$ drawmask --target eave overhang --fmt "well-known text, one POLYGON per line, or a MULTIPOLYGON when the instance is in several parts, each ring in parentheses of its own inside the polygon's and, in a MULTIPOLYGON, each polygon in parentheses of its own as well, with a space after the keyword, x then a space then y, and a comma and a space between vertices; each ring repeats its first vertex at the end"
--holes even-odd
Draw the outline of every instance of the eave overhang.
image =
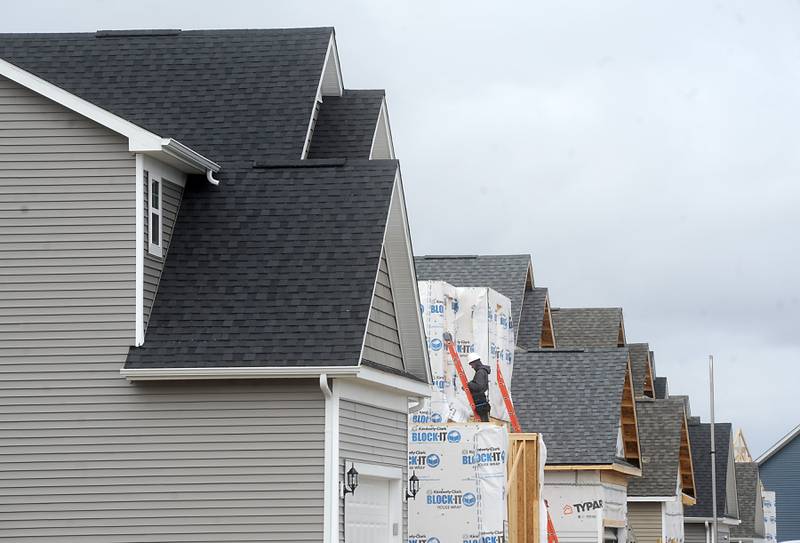
POLYGON ((405 392, 410 396, 422 398, 430 396, 430 385, 401 375, 396 375, 365 366, 314 366, 312 367, 221 367, 122 369, 119 373, 130 381, 209 380, 250 379, 303 379, 318 378, 322 373, 332 378, 350 378, 363 381, 391 390, 405 392))
POLYGON ((642 476, 642 471, 638 468, 617 463, 611 464, 545 464, 545 471, 612 471, 626 475, 637 476, 642 476))
POLYGON ((0 75, 92 121, 128 139, 129 152, 142 153, 164 161, 183 172, 194 174, 203 173, 207 174, 220 172, 221 166, 174 139, 162 137, 69 92, 64 89, 29 72, 5 60, 0 59, 0 75))

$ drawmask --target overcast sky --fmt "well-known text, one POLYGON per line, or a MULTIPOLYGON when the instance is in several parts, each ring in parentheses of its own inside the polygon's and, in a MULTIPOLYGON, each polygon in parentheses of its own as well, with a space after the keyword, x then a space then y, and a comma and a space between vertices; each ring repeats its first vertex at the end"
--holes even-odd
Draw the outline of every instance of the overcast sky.
POLYGON ((717 418, 743 428, 755 456, 800 422, 796 389, 800 374, 800 242, 800 99, 800 2, 784 0, 766 2, 693 0, 652 2, 615 0, 495 2, 435 1, 350 2, 134 1, 26 1, 2 9, 1 32, 90 31, 102 28, 211 28, 335 26, 346 87, 386 89, 396 149, 403 168, 415 253, 532 253, 537 285, 549 287, 553 306, 623 306, 628 341, 647 341, 656 352, 657 374, 668 376, 671 393, 690 394, 693 413, 706 417, 708 410, 707 354, 714 353, 717 363, 717 418))

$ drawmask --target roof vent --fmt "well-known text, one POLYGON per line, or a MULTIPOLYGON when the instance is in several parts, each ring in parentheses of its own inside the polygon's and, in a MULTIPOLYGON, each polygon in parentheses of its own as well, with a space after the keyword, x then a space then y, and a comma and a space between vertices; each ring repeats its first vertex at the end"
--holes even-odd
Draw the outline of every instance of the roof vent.
POLYGON ((95 36, 97 38, 122 37, 142 37, 165 36, 176 36, 180 34, 181 30, 179 29, 134 29, 130 30, 100 30, 96 31, 95 36))

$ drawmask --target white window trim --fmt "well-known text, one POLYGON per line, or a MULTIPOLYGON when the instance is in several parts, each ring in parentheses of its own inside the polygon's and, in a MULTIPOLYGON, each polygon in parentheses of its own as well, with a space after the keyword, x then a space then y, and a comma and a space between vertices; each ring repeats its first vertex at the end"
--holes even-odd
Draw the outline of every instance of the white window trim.
POLYGON ((150 255, 160 258, 163 258, 163 186, 164 180, 162 176, 156 174, 156 172, 149 172, 148 187, 148 251, 150 255), (158 208, 153 208, 152 204, 153 200, 152 188, 154 182, 158 182, 158 208), (153 242, 153 232, 154 214, 158 219, 158 243, 153 242))

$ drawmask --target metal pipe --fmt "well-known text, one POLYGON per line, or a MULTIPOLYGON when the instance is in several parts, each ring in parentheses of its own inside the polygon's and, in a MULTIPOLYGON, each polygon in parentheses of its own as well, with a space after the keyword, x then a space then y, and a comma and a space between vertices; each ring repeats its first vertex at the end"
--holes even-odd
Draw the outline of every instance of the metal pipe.
POLYGON ((711 424, 710 428, 711 448, 711 468, 712 490, 712 534, 711 543, 717 543, 718 535, 717 493, 716 470, 715 424, 715 415, 714 408, 715 400, 714 377, 714 364, 713 355, 709 355, 709 372, 710 394, 710 418, 711 424))

